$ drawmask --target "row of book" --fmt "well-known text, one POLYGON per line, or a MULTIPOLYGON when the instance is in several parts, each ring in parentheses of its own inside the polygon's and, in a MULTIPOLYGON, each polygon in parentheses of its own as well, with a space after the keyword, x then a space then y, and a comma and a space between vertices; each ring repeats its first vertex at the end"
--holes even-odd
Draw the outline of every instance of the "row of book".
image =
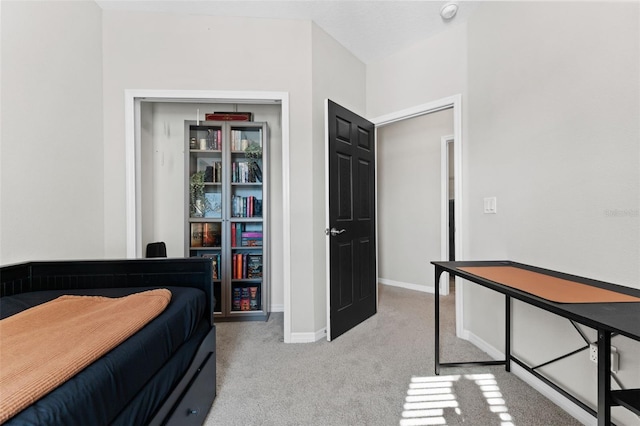
POLYGON ((246 253, 236 253, 232 255, 232 279, 251 279, 262 278, 262 254, 246 253))
POLYGON ((211 166, 206 166, 205 170, 204 179, 205 182, 222 183, 222 161, 214 161, 211 166))
MULTIPOLYGON (((207 129, 206 138, 200 138, 201 132, 197 132, 196 136, 192 136, 190 140, 190 149, 207 150, 222 150, 222 129, 213 129, 209 128, 211 129, 207 129)), ((193 135, 193 131, 191 134, 193 135)))
MULTIPOLYGON (((231 132, 231 147, 232 151, 244 151, 251 145, 261 147, 261 142, 257 142, 249 139, 246 130, 233 129, 231 132)), ((258 141, 261 141, 261 130, 257 130, 257 137, 258 141)), ((255 131, 251 133, 256 133, 255 131)))
POLYGON ((256 161, 234 161, 232 164, 232 183, 258 183, 262 182, 262 172, 259 163, 256 161))
POLYGON ((221 247, 221 225, 218 223, 191 223, 190 236, 191 236, 190 247, 221 247))
POLYGON ((232 217, 262 217, 262 200, 254 196, 250 196, 246 197, 242 196, 234 195, 232 197, 232 217))
MULTIPOLYGON (((232 255, 232 279, 257 279, 262 278, 262 254, 244 253, 237 253, 232 255)), ((211 259, 212 265, 212 275, 214 280, 218 280, 222 278, 221 271, 221 253, 204 253, 201 257, 211 259)))
POLYGON ((234 247, 242 246, 243 247, 262 247, 263 243, 263 234, 261 230, 247 230, 247 227, 245 223, 231 223, 231 246, 234 247))
POLYGON ((233 287, 232 304, 232 310, 237 311, 243 311, 260 310, 259 295, 259 288, 256 286, 252 286, 248 287, 233 287))

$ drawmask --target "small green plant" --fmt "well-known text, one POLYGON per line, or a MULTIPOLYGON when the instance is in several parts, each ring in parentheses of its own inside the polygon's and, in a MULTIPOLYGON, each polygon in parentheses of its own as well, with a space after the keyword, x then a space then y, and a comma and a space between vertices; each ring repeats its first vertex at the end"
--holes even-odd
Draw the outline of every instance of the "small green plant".
POLYGON ((262 147, 257 142, 251 141, 250 141, 244 151, 247 158, 256 160, 262 158, 262 147))
POLYGON ((251 140, 248 145, 244 150, 247 160, 248 166, 255 181, 262 182, 262 172, 260 166, 260 160, 262 157, 262 148, 260 144, 251 140))
POLYGON ((190 176, 190 215, 193 217, 202 217, 207 208, 208 201, 204 195, 205 184, 203 171, 199 171, 190 176))

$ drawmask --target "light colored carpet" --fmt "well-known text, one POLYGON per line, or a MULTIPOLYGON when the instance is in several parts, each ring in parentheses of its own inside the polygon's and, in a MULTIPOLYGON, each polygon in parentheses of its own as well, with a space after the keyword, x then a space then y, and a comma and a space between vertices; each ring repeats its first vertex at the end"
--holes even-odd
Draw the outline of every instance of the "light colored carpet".
MULTIPOLYGON (((283 314, 272 314, 268 322, 217 323, 217 397, 205 422, 206 426, 259 425, 400 425, 421 424, 525 426, 530 425, 580 425, 577 421, 514 375, 506 372, 503 367, 447 368, 438 376, 434 376, 433 345, 433 295, 380 284, 378 314, 332 342, 322 341, 306 344, 283 344, 283 314)), ((442 298, 441 343, 446 350, 445 362, 488 359, 487 355, 471 344, 454 336, 454 294, 442 298)))

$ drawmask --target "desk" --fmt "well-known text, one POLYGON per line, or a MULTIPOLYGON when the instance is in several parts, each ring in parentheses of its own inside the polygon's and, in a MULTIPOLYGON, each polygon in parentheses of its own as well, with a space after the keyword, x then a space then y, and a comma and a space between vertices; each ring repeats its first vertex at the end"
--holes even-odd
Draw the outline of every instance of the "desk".
MULTIPOLYGON (((611 336, 619 334, 640 342, 640 290, 508 261, 480 261, 442 262, 434 261, 435 272, 435 374, 439 376, 441 367, 454 366, 490 365, 505 365, 506 371, 510 371, 511 361, 516 363, 598 418, 598 426, 607 426, 611 424, 611 406, 622 406, 640 416, 640 389, 624 390, 611 390, 611 356, 598 356, 597 369, 598 373, 597 412, 511 354, 511 298, 516 299, 597 330, 598 339, 598 354, 610 353, 611 336), (439 278, 443 271, 505 295, 505 359, 496 361, 482 361, 447 363, 440 362, 439 278), (547 281, 550 286, 572 285, 583 286, 576 294, 585 293, 585 289, 599 293, 587 303, 566 303, 567 299, 562 299, 564 303, 541 297, 535 288, 523 286, 523 276, 537 277, 539 282, 547 281), (508 269, 517 273, 513 275, 498 273, 500 269, 508 269), (623 301, 598 302, 598 297, 605 297, 601 300, 614 300, 619 296, 623 301)), ((548 297, 549 293, 541 293, 548 297)))

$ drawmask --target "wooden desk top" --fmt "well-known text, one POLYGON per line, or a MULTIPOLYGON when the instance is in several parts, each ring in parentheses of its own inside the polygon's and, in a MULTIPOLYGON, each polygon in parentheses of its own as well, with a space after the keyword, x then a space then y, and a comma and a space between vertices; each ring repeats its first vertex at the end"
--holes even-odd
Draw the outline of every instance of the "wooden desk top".
POLYGON ((628 287, 545 269, 509 261, 476 261, 444 262, 435 261, 430 262, 440 269, 509 296, 597 329, 602 328, 622 334, 635 340, 640 340, 640 289, 628 287))
POLYGON ((485 278, 497 283, 509 286, 557 303, 604 303, 627 302, 640 302, 640 298, 630 295, 549 275, 524 269, 514 266, 476 266, 458 268, 474 275, 485 278))

